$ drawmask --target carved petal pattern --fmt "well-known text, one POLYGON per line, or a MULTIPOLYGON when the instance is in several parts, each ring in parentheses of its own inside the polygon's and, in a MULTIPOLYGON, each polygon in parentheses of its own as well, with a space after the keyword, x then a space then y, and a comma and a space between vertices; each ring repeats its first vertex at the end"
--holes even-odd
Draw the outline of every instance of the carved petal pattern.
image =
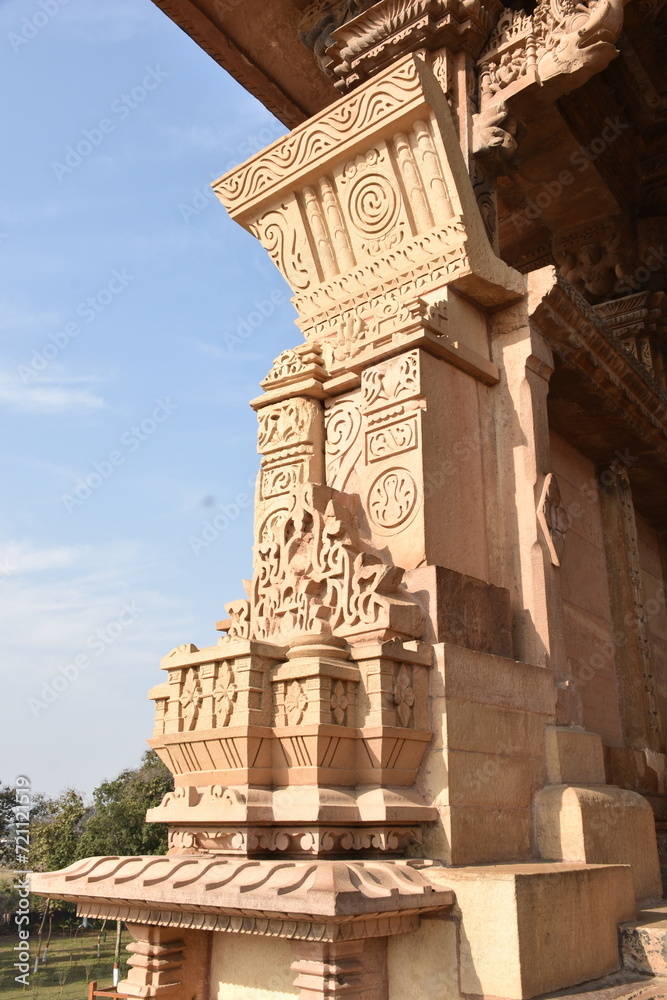
POLYGON ((301 721, 308 703, 308 699, 301 683, 296 679, 291 682, 285 698, 285 710, 290 725, 298 725, 301 721))
POLYGON ((397 707, 397 713, 401 723, 405 728, 409 725, 412 708, 415 702, 415 695, 410 674, 408 669, 404 663, 400 668, 398 672, 394 689, 394 702, 397 707))
POLYGON ((345 724, 346 714, 349 703, 346 692, 345 685, 339 679, 334 687, 331 699, 331 708, 333 718, 336 724, 341 725, 345 724))
POLYGON ((233 671, 229 662, 225 660, 220 668, 214 692, 215 708, 218 726, 226 726, 231 718, 238 691, 235 682, 233 671))

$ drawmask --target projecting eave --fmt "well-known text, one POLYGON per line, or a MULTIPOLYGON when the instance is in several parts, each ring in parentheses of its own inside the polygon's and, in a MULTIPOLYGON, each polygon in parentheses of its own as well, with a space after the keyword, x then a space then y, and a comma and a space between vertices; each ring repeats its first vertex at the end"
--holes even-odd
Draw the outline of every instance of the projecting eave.
POLYGON ((437 863, 402 860, 263 860, 200 855, 192 856, 96 857, 77 862, 62 871, 33 874, 31 888, 36 895, 77 902, 79 915, 123 920, 139 924, 272 935, 307 940, 344 940, 406 932, 417 928, 420 916, 450 909, 455 901, 452 890, 429 881, 427 872, 437 863))
POLYGON ((234 0, 221 4, 211 0, 152 0, 155 4, 221 66, 289 128, 293 128, 335 100, 338 96, 331 82, 322 75, 314 55, 299 39, 299 24, 300 12, 295 0, 234 0))
POLYGON ((532 314, 532 322, 549 343, 554 353, 555 371, 551 377, 548 402, 550 426, 597 465, 607 465, 615 459, 626 460, 636 508, 657 530, 665 530, 667 506, 667 397, 645 367, 626 349, 618 338, 568 282, 554 271, 555 282, 552 289, 540 302, 532 314))

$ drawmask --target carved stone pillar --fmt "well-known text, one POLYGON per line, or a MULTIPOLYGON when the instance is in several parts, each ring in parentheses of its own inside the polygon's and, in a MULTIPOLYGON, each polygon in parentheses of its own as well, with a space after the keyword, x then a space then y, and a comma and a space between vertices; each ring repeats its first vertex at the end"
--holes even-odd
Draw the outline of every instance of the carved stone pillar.
MULTIPOLYGON (((559 536, 566 525, 557 501, 557 485, 551 473, 547 396, 554 362, 547 343, 537 330, 531 330, 521 306, 500 314, 494 320, 493 333, 494 355, 503 371, 499 406, 498 467, 501 496, 505 495, 505 543, 514 581, 510 588, 522 610, 515 622, 514 655, 527 662, 550 667, 558 686, 567 680, 563 612, 558 565, 559 536)), ((553 273, 546 269, 533 279, 533 310, 553 285, 553 273)), ((576 719, 561 716, 560 721, 567 725, 576 719)))
POLYGON ((128 923, 127 928, 135 940, 127 946, 132 956, 128 961, 131 968, 127 979, 119 983, 118 988, 119 993, 142 998, 167 996, 173 999, 182 997, 182 991, 184 956, 184 942, 178 930, 157 926, 146 926, 128 923))
POLYGON ((255 508, 255 542, 259 543, 267 539, 272 527, 292 511, 294 490, 304 483, 324 483, 324 418, 321 400, 324 395, 321 384, 326 377, 319 345, 305 345, 282 353, 274 362, 272 369, 262 383, 265 393, 251 403, 258 412, 258 451, 262 455, 255 508))
MULTIPOLYGON (((619 696, 618 703, 625 746, 630 749, 663 753, 665 749, 656 699, 656 690, 647 631, 645 604, 633 501, 627 466, 621 460, 615 460, 598 474, 600 506, 607 564, 610 607, 614 632, 614 660, 619 696)), ((613 777, 616 750, 609 748, 613 777)))
POLYGON ((297 974, 293 984, 300 989, 299 1000, 333 1000, 337 998, 372 1000, 387 1000, 386 937, 354 941, 322 942, 299 941, 292 944, 296 957, 291 969, 297 974))

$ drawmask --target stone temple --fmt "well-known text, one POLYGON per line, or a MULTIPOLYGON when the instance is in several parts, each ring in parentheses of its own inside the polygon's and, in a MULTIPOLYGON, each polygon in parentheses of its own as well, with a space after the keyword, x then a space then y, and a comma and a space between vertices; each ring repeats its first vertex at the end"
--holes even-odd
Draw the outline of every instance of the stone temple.
MULTIPOLYGON (((127 997, 175 1000, 454 1000, 484 997, 521 1000, 630 971, 667 972, 667 910, 661 908, 661 842, 667 841, 667 534, 667 4, 658 0, 397 0, 155 0, 164 12, 292 131, 213 184, 226 212, 259 240, 293 291, 300 337, 273 362, 256 399, 260 464, 256 495, 253 579, 239 583, 209 648, 181 645, 162 659, 163 681, 151 690, 157 719, 151 745, 174 773, 176 788, 146 819, 170 827, 166 857, 97 857, 33 879, 41 895, 77 901, 80 915, 125 920, 133 937, 131 971, 118 990, 127 997)), ((657 996, 626 976, 610 995, 657 996)))

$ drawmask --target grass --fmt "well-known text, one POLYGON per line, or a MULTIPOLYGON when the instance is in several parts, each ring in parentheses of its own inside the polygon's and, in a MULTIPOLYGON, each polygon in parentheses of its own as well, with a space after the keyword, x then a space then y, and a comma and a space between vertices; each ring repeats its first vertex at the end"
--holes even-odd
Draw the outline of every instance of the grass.
MULTIPOLYGON (((97 941, 99 922, 94 928, 77 930, 78 922, 71 928, 53 929, 46 962, 41 964, 37 973, 32 972, 37 948, 37 927, 31 927, 30 948, 30 985, 27 989, 13 979, 20 972, 12 966, 16 960, 14 948, 19 943, 17 935, 0 935, 0 996, 6 1000, 85 1000, 89 981, 96 980, 99 987, 111 986, 113 981, 113 958, 115 943, 115 921, 106 925, 106 942, 102 938, 99 960, 97 956, 97 941)), ((127 969, 124 960, 128 955, 124 948, 130 939, 124 928, 121 946, 121 978, 126 977, 127 969)))

